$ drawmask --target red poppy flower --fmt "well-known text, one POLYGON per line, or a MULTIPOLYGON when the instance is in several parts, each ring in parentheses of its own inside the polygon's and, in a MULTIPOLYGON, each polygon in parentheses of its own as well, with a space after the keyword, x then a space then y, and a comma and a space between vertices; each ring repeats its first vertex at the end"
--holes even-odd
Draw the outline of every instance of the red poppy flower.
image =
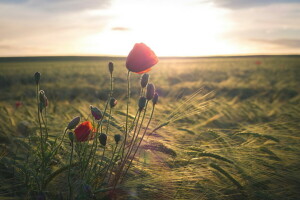
POLYGON ((15 107, 18 108, 22 105, 22 102, 18 101, 15 103, 15 107))
POLYGON ((82 123, 74 130, 77 141, 82 142, 89 140, 93 138, 93 128, 91 122, 87 121, 86 121, 82 123))
POLYGON ((158 63, 158 59, 154 52, 147 46, 143 43, 136 43, 135 45, 129 54, 126 61, 126 66, 129 71, 134 72, 140 74, 150 71, 152 66, 153 66, 158 63))

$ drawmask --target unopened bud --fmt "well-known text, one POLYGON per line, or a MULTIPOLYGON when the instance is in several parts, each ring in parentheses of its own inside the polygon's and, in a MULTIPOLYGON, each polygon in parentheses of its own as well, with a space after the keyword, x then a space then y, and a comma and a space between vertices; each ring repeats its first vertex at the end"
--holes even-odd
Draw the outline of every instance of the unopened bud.
POLYGON ((142 75, 141 80, 141 87, 144 88, 147 86, 149 79, 149 74, 146 73, 142 75))
POLYGON ((112 75, 114 70, 114 64, 111 62, 109 62, 108 66, 110 74, 112 75))
POLYGON ((107 139, 107 135, 105 133, 101 133, 99 136, 99 140, 101 144, 101 145, 106 146, 107 139))
POLYGON ((34 75, 34 78, 37 85, 39 84, 41 74, 38 72, 37 71, 34 75))
POLYGON ((39 103, 40 109, 41 111, 42 109, 47 107, 48 105, 48 100, 46 96, 44 91, 42 90, 40 90, 39 95, 40 105, 39 103))
POLYGON ((140 97, 139 100, 138 104, 139 106, 139 110, 142 111, 146 104, 147 99, 144 97, 140 97))
POLYGON ((121 135, 120 134, 116 134, 115 136, 114 134, 114 139, 116 143, 117 145, 121 139, 121 135))
POLYGON ((73 143, 74 139, 74 133, 73 132, 69 132, 68 135, 70 142, 73 143))
POLYGON ((100 120, 103 116, 102 112, 96 107, 90 106, 91 112, 91 113, 94 117, 96 120, 100 120))
POLYGON ((158 96, 159 98, 158 93, 155 93, 153 99, 152 98, 153 105, 156 105, 158 101, 158 96))
POLYGON ((153 84, 148 84, 147 87, 146 96, 147 100, 151 100, 154 96, 155 92, 155 88, 153 84))
POLYGON ((67 129, 71 130, 72 129, 73 129, 78 125, 80 121, 80 117, 78 116, 76 117, 70 121, 67 127, 67 129))
POLYGON ((116 106, 117 104, 117 100, 115 98, 111 98, 110 101, 110 107, 112 108, 116 106))

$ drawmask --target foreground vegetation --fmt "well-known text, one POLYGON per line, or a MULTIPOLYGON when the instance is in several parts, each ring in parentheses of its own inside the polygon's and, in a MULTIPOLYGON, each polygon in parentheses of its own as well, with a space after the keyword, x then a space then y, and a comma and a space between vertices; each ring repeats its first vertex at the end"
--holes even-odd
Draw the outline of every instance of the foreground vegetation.
MULTIPOLYGON (((156 84, 158 93, 161 97, 155 113, 156 120, 151 126, 131 170, 118 190, 118 198, 131 199, 297 199, 299 195, 300 179, 300 148, 299 144, 300 98, 299 92, 300 79, 300 57, 276 57, 207 58, 161 59, 159 64, 151 70, 151 81, 156 84)), ((124 117, 125 110, 126 78, 122 74, 126 73, 124 59, 116 58, 93 60, 65 60, 61 58, 57 62, 54 57, 52 60, 17 62, 0 62, 0 126, 1 152, 0 195, 1 199, 14 199, 23 197, 25 188, 18 182, 20 171, 16 163, 21 162, 15 155, 23 150, 23 143, 28 135, 35 135, 38 131, 36 112, 35 87, 33 75, 38 70, 42 75, 41 82, 49 100, 48 117, 49 132, 61 135, 69 121, 78 115, 87 120, 90 116, 89 104, 103 109, 109 93, 110 83, 107 68, 108 61, 113 61, 115 65, 115 82, 117 86, 113 93, 120 102, 114 113, 117 122, 124 117)), ((54 178, 48 187, 50 198, 58 199, 60 194, 68 192, 66 185, 66 172, 54 178)), ((139 93, 138 84, 133 84, 132 103, 137 101, 139 93)), ((52 166, 58 168, 66 166, 68 162, 62 154, 58 163, 52 166)), ((92 191, 96 198, 103 198, 105 191, 92 191)), ((116 123, 112 130, 116 135, 123 124, 116 123)), ((138 83, 140 75, 132 75, 132 83, 138 83)), ((63 150, 69 152, 69 144, 66 139, 63 150)), ((135 108, 131 107, 131 114, 135 116, 135 108)))

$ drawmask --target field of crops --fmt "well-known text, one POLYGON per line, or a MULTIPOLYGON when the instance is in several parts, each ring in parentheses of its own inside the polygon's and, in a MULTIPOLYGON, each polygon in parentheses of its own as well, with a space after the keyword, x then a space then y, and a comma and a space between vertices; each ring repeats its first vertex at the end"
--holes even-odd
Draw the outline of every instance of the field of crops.
MULTIPOLYGON (((300 191, 300 56, 254 56, 248 57, 193 58, 161 58, 159 63, 150 71, 150 82, 154 84, 160 97, 147 134, 127 175, 116 191, 116 198, 121 199, 197 199, 202 200, 261 199, 265 200, 290 199, 299 199, 300 191)), ((109 60, 115 64, 113 96, 119 101, 113 113, 111 132, 122 135, 126 110, 127 76, 124 58, 101 58, 53 57, 47 58, 0 59, 0 199, 31 199, 39 195, 31 183, 29 188, 24 186, 25 174, 30 174, 30 165, 26 159, 27 154, 32 151, 26 148, 32 142, 29 138, 39 134, 36 104, 36 88, 33 75, 37 71, 41 73, 40 87, 44 90, 48 98, 47 119, 49 138, 55 138, 63 134, 65 128, 74 117, 79 116, 85 120, 91 120, 90 104, 103 110, 110 90, 110 75, 107 67, 109 60)), ((64 199, 68 190, 66 181, 67 171, 54 175, 45 188, 47 199, 64 199)), ((131 73, 131 103, 129 109, 131 116, 135 116, 140 90, 139 85, 140 75, 131 73)), ((52 167, 54 171, 68 165, 69 161, 64 155, 71 151, 67 137, 52 167)), ((108 190, 98 191, 91 188, 89 199, 104 199, 108 190)))

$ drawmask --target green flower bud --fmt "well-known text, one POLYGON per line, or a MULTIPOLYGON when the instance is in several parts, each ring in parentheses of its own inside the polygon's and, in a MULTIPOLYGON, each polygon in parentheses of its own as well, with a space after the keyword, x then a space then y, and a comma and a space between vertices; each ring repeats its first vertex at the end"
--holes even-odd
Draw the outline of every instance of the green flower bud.
POLYGON ((147 86, 149 79, 149 74, 145 73, 146 74, 143 74, 141 78, 141 82, 139 83, 141 83, 141 87, 144 88, 147 86))
POLYGON ((99 140, 101 144, 101 145, 106 146, 107 139, 107 135, 105 133, 101 133, 99 136, 99 140))
POLYGON ((34 77, 36 84, 39 84, 41 74, 38 72, 37 71, 34 75, 34 77))
POLYGON ((140 97, 139 100, 138 104, 140 112, 141 111, 142 111, 146 104, 147 99, 144 97, 140 97))
POLYGON ((158 101, 158 97, 159 97, 157 93, 155 93, 153 99, 152 98, 153 105, 156 105, 158 101))
POLYGON ((115 136, 114 134, 114 139, 116 143, 117 145, 121 139, 121 135, 120 134, 116 134, 115 136))
POLYGON ((78 116, 76 117, 70 121, 67 127, 67 129, 71 130, 72 129, 73 129, 78 125, 80 121, 80 117, 78 116))
POLYGON ((147 87, 146 96, 147 100, 151 100, 154 96, 155 92, 155 88, 153 84, 148 84, 147 87))
POLYGON ((74 133, 73 132, 69 132, 68 135, 70 142, 73 143, 75 136, 74 138, 74 133))
POLYGON ((108 66, 110 74, 112 75, 114 70, 114 64, 111 62, 109 62, 108 66))
POLYGON ((111 98, 110 101, 110 107, 112 108, 116 106, 117 104, 117 100, 115 98, 111 98))

